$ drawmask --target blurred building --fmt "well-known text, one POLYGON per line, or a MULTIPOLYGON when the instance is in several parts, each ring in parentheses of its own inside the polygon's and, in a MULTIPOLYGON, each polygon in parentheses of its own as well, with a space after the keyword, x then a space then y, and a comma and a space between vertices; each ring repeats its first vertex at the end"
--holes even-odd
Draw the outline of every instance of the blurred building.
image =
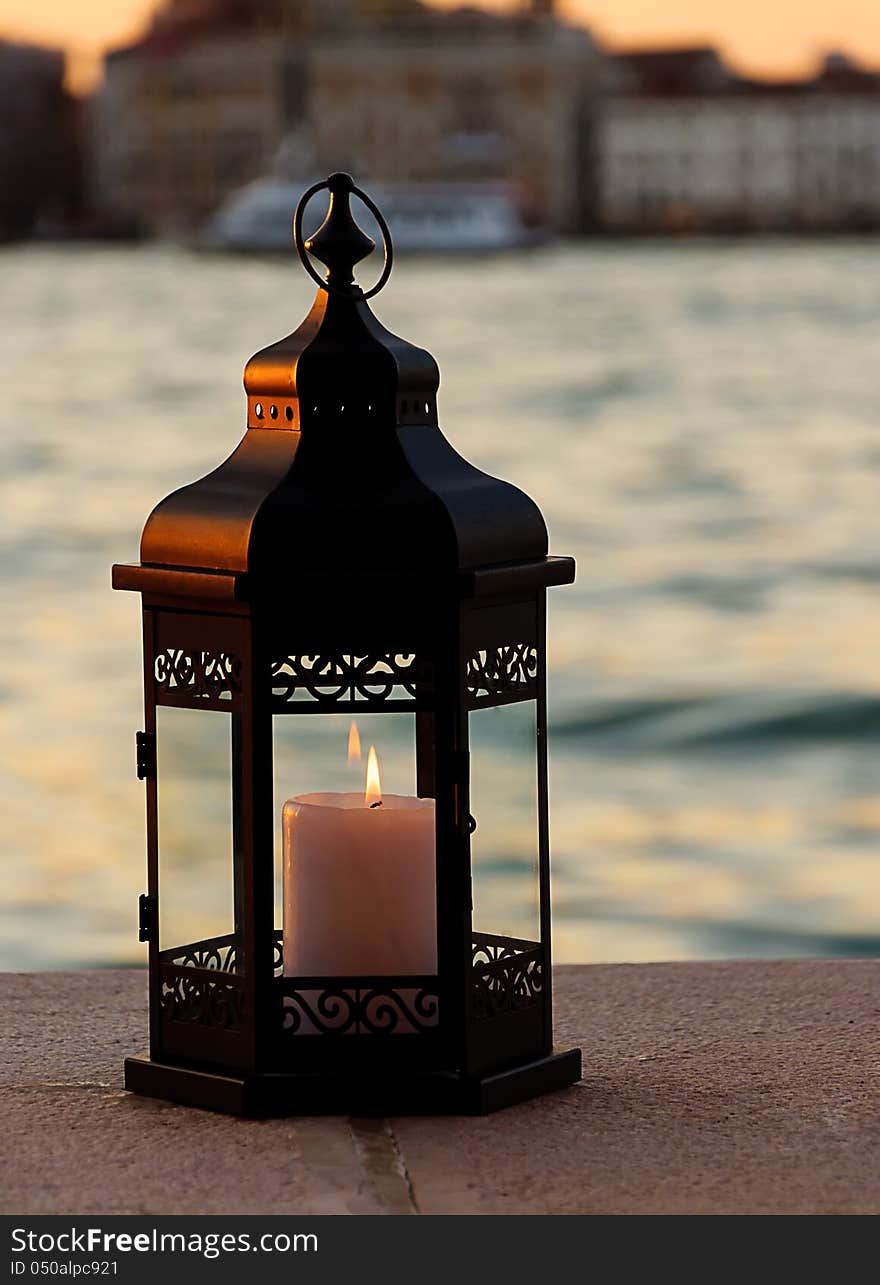
POLYGON ((700 48, 619 55, 614 61, 617 92, 604 101, 598 130, 600 223, 606 230, 628 232, 683 230, 735 231, 871 229, 880 227, 880 76, 859 69, 840 56, 828 58, 821 74, 809 81, 776 83, 752 81, 734 75, 713 50, 700 48))
POLYGON ((436 11, 412 0, 171 0, 142 41, 108 56, 105 81, 93 108, 93 179, 98 198, 104 206, 136 213, 158 227, 195 226, 234 189, 271 169, 274 156, 288 133, 306 134, 319 172, 349 167, 362 181, 433 182, 464 178, 503 178, 517 183, 534 218, 562 228, 583 227, 596 217, 592 124, 597 93, 602 87, 604 60, 588 33, 556 20, 550 0, 532 0, 516 13, 496 16, 479 10, 436 11))
POLYGON ((592 125, 598 95, 604 87, 604 58, 587 32, 563 24, 553 16, 551 4, 537 0, 522 11, 500 16, 473 8, 444 12, 414 4, 374 5, 346 29, 318 39, 311 51, 309 109, 316 155, 323 168, 350 168, 378 180, 431 182, 464 179, 507 179, 518 183, 532 218, 554 228, 574 230, 589 225, 594 219, 595 185, 592 125))
POLYGON ((63 89, 64 55, 59 51, 0 41, 0 240, 29 233, 40 222, 64 223, 76 216, 80 181, 79 155, 79 105, 63 89))
POLYGON ((240 0, 174 0, 156 16, 150 32, 137 44, 111 53, 107 58, 104 82, 92 105, 91 172, 93 197, 102 208, 135 215, 150 225, 168 228, 193 224, 210 212, 228 191, 260 173, 269 162, 283 134, 285 102, 285 61, 279 42, 281 19, 274 3, 250 4, 240 0))

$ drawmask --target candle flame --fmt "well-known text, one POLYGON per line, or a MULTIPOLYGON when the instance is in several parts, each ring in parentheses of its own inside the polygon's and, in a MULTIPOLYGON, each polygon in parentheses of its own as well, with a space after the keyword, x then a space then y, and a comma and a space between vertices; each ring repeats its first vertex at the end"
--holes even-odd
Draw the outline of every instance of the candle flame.
POLYGON ((382 800, 381 781, 378 761, 375 747, 371 745, 368 754, 365 797, 365 805, 370 806, 382 800))
POLYGON ((361 745, 358 728, 356 723, 353 719, 350 726, 348 741, 348 762, 356 761, 360 761, 362 756, 361 751, 361 745))

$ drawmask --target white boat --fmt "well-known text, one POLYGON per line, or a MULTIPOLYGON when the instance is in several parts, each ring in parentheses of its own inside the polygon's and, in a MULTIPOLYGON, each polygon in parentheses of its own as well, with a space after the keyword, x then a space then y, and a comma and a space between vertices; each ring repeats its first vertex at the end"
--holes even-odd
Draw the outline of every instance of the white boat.
MULTIPOLYGON (((395 252, 488 254, 524 248, 546 240, 546 232, 527 227, 520 214, 515 185, 502 181, 456 182, 435 183, 368 184, 369 195, 380 208, 391 230, 395 252)), ((204 248, 262 253, 291 250, 292 243, 292 217, 301 195, 310 182, 270 176, 251 183, 232 194, 206 223, 198 242, 204 248)), ((360 226, 380 244, 382 238, 370 212, 356 200, 352 203, 360 226)), ((321 217, 321 195, 317 196, 305 219, 307 232, 314 231, 321 217)))

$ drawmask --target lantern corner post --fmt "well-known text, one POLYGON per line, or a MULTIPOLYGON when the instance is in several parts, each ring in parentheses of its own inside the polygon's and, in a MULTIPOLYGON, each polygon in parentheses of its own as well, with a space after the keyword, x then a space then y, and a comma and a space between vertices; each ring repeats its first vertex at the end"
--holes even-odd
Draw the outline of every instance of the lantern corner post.
POLYGON ((139 754, 138 775, 144 779, 146 803, 146 831, 147 885, 146 900, 141 897, 140 908, 139 938, 147 942, 148 956, 149 1055, 156 1060, 161 1054, 161 985, 159 971, 159 913, 158 794, 156 741, 156 689, 154 668, 156 625, 155 610, 142 601, 144 719, 143 742, 143 755, 139 754))
POLYGON ((236 921, 240 926, 244 960, 244 1005, 248 1071, 271 1070, 275 1036, 276 1000, 274 981, 276 958, 274 911, 274 768, 270 654, 260 611, 256 609, 246 620, 241 711, 233 716, 233 744, 234 776, 233 807, 236 921))
POLYGON ((472 916, 472 888, 469 835, 469 762, 468 719, 461 665, 461 619, 459 610, 453 608, 444 624, 438 621, 435 663, 434 712, 430 723, 432 761, 431 772, 436 811, 436 891, 438 984, 444 1057, 451 1068, 468 1073, 468 1027, 470 999, 472 916))
POLYGON ((544 1006, 544 1052, 550 1054, 553 1048, 553 992, 549 805, 549 784, 547 730, 547 590, 538 590, 536 606, 537 641, 536 742, 540 930, 541 941, 544 1006))

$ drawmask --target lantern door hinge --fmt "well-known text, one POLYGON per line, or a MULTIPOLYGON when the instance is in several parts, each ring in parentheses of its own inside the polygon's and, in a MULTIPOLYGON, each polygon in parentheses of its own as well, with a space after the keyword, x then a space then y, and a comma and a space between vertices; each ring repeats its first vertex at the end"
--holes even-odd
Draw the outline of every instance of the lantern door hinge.
POLYGON ((137 768, 137 775, 140 780, 156 778, 156 739, 154 734, 139 730, 136 734, 137 768))
POLYGON ((146 942, 153 940, 153 927, 155 920, 155 899, 146 894, 141 894, 138 903, 138 921, 139 925, 138 936, 139 941, 146 942))

